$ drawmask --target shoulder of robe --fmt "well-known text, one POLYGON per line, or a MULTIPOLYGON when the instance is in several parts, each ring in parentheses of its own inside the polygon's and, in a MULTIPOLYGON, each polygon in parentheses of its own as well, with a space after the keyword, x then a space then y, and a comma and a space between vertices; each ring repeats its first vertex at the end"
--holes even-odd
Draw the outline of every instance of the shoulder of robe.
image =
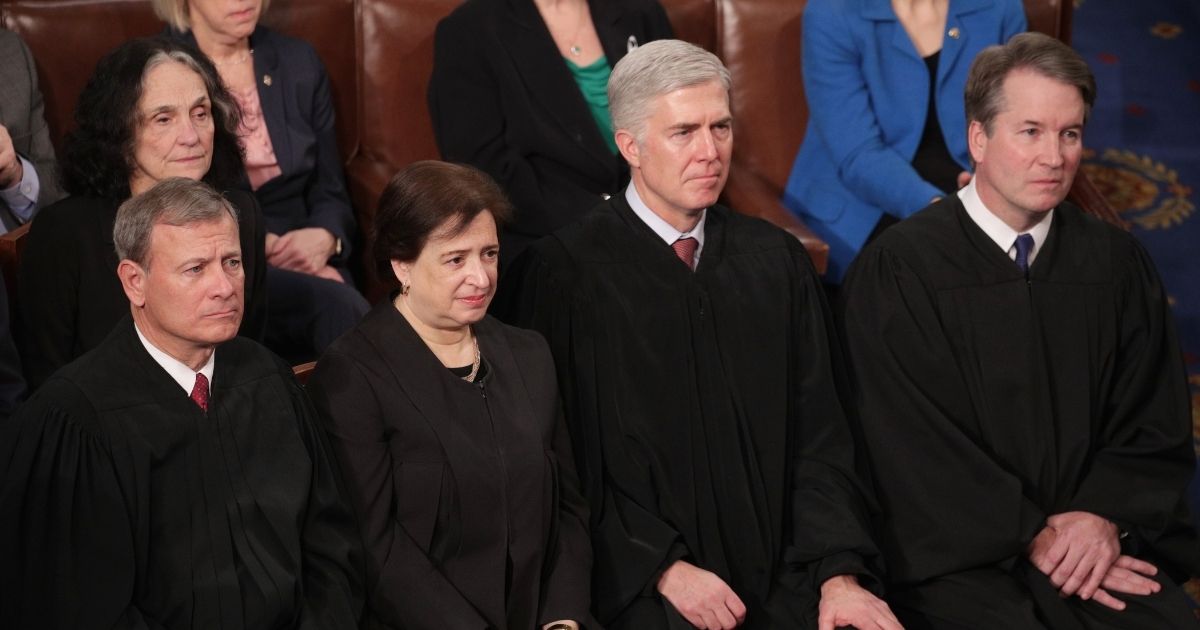
POLYGON ((85 226, 92 224, 111 231, 108 221, 113 215, 111 208, 116 204, 96 198, 83 196, 68 196, 40 210, 37 216, 37 220, 32 223, 32 230, 46 234, 59 236, 86 232, 91 233, 85 226))
POLYGON ((77 381, 68 369, 79 362, 79 360, 54 374, 26 401, 22 404, 8 421, 7 432, 37 430, 45 434, 57 433, 69 426, 80 433, 100 437, 107 437, 103 411, 115 402, 108 399, 107 392, 77 381))
POLYGON ((215 369, 219 370, 226 387, 235 387, 264 379, 281 378, 285 381, 291 381, 292 367, 282 359, 260 344, 252 340, 238 336, 220 345, 217 351, 216 365, 215 369))
POLYGON ((509 325, 488 315, 477 326, 500 339, 509 346, 515 356, 520 360, 532 357, 549 359, 550 355, 548 344, 539 332, 509 325))
POLYGON ((727 253, 734 253, 759 250, 781 249, 795 252, 803 249, 803 245, 793 236, 779 227, 763 219, 739 213, 721 205, 715 205, 708 210, 706 221, 706 232, 713 228, 724 230, 727 253))

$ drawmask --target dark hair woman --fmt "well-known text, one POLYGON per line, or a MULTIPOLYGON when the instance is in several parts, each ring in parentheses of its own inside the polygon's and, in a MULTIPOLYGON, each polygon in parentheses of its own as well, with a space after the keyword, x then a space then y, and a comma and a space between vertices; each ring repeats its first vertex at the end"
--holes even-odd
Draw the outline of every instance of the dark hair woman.
POLYGON ((75 111, 75 129, 68 138, 61 165, 65 187, 72 196, 42 210, 31 227, 20 271, 20 319, 24 333, 17 336, 28 381, 35 388, 57 369, 99 344, 130 309, 116 272, 117 263, 112 234, 117 208, 125 199, 151 188, 156 182, 176 175, 204 181, 223 192, 237 210, 246 284, 242 335, 261 339, 265 325, 264 248, 265 229, 258 204, 251 194, 232 189, 243 166, 236 132, 240 118, 239 108, 224 88, 212 63, 190 45, 164 38, 143 38, 126 42, 101 60, 81 95, 75 111))
POLYGON ((359 519, 367 552, 368 626, 520 629, 545 628, 576 629, 589 622, 590 549, 585 505, 578 487, 566 427, 559 412, 554 367, 546 342, 538 334, 508 326, 485 315, 496 288, 499 249, 497 228, 512 212, 502 192, 489 177, 469 167, 429 161, 415 163, 395 176, 382 194, 375 224, 375 260, 382 270, 396 277, 401 287, 390 302, 381 303, 321 357, 307 388, 325 422, 359 519))

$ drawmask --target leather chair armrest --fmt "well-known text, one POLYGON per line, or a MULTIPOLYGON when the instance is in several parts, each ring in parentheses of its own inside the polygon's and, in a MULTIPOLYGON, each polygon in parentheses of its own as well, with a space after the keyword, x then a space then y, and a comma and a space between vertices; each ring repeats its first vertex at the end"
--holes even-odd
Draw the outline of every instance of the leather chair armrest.
POLYGON ((0 271, 3 275, 9 308, 15 312, 17 302, 17 292, 18 272, 20 264, 20 258, 26 242, 31 223, 26 223, 0 236, 0 271))
POLYGON ((793 235, 803 244, 810 256, 818 273, 823 275, 827 267, 829 246, 810 230, 801 220, 781 204, 779 191, 752 170, 735 163, 731 167, 730 172, 723 195, 726 205, 735 210, 747 215, 759 217, 772 223, 793 235))
POLYGON ((1130 229, 1130 224, 1122 218, 1081 169, 1077 173, 1071 189, 1068 194, 1068 200, 1078 206, 1086 212, 1127 231, 1130 229))

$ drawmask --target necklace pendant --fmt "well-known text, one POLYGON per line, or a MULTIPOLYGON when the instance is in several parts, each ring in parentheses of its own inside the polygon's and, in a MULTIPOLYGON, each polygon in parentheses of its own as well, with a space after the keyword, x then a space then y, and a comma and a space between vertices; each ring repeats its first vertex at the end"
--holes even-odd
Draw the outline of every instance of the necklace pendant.
POLYGON ((570 53, 574 56, 580 56, 582 52, 582 48, 578 45, 572 45, 569 49, 570 53))

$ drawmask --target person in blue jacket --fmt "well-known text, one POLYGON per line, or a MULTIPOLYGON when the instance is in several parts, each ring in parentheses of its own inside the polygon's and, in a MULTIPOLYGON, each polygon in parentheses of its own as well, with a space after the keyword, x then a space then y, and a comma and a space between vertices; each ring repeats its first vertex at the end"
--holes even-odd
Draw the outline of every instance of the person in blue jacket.
POLYGON ((803 19, 803 80, 810 113, 808 126, 784 193, 783 202, 831 246, 826 282, 838 286, 854 256, 874 234, 966 183, 969 169, 963 96, 967 70, 979 50, 1003 42, 1028 28, 1021 0, 809 0, 803 19))

